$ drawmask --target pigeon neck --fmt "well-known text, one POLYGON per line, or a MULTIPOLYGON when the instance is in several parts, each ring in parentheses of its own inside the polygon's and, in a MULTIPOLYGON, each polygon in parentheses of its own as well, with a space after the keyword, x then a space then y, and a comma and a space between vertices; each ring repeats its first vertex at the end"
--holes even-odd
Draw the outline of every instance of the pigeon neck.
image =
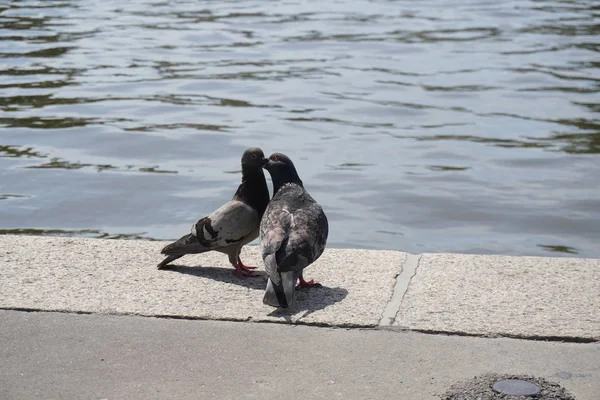
POLYGON ((264 175, 262 171, 262 168, 254 168, 246 167, 242 166, 242 182, 249 180, 252 180, 260 177, 264 177, 264 175))
POLYGON ((237 190, 233 198, 240 200, 254 208, 259 214, 262 217, 269 201, 269 194, 267 184, 262 169, 257 170, 242 170, 242 181, 237 190))
POLYGON ((286 171, 286 174, 276 174, 276 176, 272 176, 274 193, 278 192, 280 188, 288 184, 295 184, 303 188, 303 183, 297 174, 298 173, 294 170, 290 171, 286 171))

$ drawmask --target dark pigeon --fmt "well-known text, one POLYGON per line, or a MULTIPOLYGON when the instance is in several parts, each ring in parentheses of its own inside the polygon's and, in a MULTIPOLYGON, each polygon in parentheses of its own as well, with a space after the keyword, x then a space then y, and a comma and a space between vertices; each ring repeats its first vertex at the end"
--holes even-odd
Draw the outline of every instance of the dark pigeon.
POLYGON ((324 250, 328 234, 328 221, 321 207, 305 190, 292 161, 284 154, 276 153, 264 160, 264 168, 268 170, 272 178, 274 195, 265 212, 260 225, 260 244, 262 257, 269 277, 263 303, 276 307, 288 308, 293 302, 297 280, 300 287, 310 287, 318 285, 312 280, 307 282, 303 277, 303 270, 319 258, 324 250))
POLYGON ((260 148, 249 148, 244 152, 241 160, 242 168, 242 181, 234 195, 232 200, 222 206, 208 216, 201 219, 191 227, 191 233, 164 247, 161 252, 168 256, 158 265, 158 269, 163 269, 171 262, 187 254, 197 254, 213 250, 228 254, 229 262, 235 267, 237 276, 254 276, 250 270, 256 268, 244 265, 240 258, 241 247, 258 237, 260 222, 269 201, 269 192, 262 169, 264 154, 260 148))

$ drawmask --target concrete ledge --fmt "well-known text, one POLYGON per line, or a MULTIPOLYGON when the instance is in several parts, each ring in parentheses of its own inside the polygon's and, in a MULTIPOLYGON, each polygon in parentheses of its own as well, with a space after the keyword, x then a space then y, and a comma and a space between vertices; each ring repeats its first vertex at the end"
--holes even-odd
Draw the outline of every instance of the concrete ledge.
POLYGON ((158 271, 155 266, 163 259, 159 252, 165 243, 161 242, 17 236, 0 236, 0 308, 116 314, 130 314, 208 319, 287 322, 341 326, 376 326, 379 322, 386 304, 391 297, 396 278, 406 258, 406 254, 393 251, 349 250, 328 249, 317 262, 306 270, 306 276, 323 283, 323 287, 300 292, 295 303, 289 310, 277 310, 261 303, 267 278, 256 246, 245 246, 241 257, 246 264, 258 266, 262 275, 257 278, 236 278, 225 255, 214 252, 184 257, 175 261, 176 269, 158 271))
MULTIPOLYGON (((266 280, 264 273, 258 278, 236 278, 224 255, 217 253, 188 256, 176 261, 176 268, 159 272, 155 265, 162 259, 158 251, 165 243, 159 242, 12 236, 0 236, 0 308, 174 317, 227 320, 283 322, 333 326, 380 327, 476 336, 500 336, 577 341, 600 341, 600 259, 489 256, 454 254, 426 254, 418 256, 392 251, 329 249, 305 274, 322 283, 324 287, 300 292, 294 306, 288 310, 276 310, 261 303, 266 280)), ((242 260, 264 271, 256 246, 248 246, 243 249, 242 260)))
POLYGON ((421 258, 417 270, 404 297, 395 325, 415 330, 489 336, 507 336, 528 338, 591 341, 600 339, 600 260, 594 259, 527 257, 492 256, 453 254, 424 254, 421 258))

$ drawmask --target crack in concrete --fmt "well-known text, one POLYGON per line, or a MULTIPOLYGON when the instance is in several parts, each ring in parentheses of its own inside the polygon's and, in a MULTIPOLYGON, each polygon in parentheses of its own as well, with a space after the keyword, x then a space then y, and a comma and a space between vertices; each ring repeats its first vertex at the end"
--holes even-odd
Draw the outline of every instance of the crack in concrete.
POLYGON ((384 310, 379 325, 381 327, 386 327, 394 324, 402 302, 407 291, 411 280, 416 274, 419 262, 422 254, 409 254, 404 264, 400 273, 396 278, 396 283, 393 290, 393 293, 384 310))
POLYGON ((502 338, 509 339, 548 342, 573 343, 580 343, 584 344, 589 343, 600 343, 599 339, 573 336, 559 336, 515 334, 505 333, 475 333, 460 331, 451 331, 427 329, 419 329, 401 326, 381 325, 376 329, 392 332, 404 333, 408 332, 417 333, 428 335, 436 335, 492 339, 498 339, 502 338))
POLYGON ((280 320, 260 320, 254 319, 251 315, 245 318, 202 316, 196 316, 172 314, 158 314, 131 312, 111 312, 85 311, 62 309, 50 309, 17 307, 0 307, 0 312, 5 311, 10 311, 32 313, 49 313, 108 316, 117 317, 136 317, 147 318, 168 319, 198 321, 232 322, 261 324, 277 324, 293 326, 306 326, 327 328, 334 329, 359 329, 370 330, 378 327, 374 324, 340 323, 317 322, 297 320, 296 321, 280 320))
POLYGON ((296 327, 301 326, 305 326, 332 329, 354 329, 370 331, 371 330, 381 330, 400 333, 410 332, 428 335, 438 335, 494 339, 505 338, 509 339, 550 342, 573 343, 600 343, 599 339, 568 336, 553 336, 521 335, 497 333, 498 334, 488 334, 470 333, 458 331, 444 331, 438 330, 416 329, 382 324, 378 326, 373 325, 353 324, 341 324, 333 325, 328 323, 295 321, 291 323, 286 321, 270 321, 254 320, 251 316, 245 319, 225 318, 216 318, 197 316, 154 314, 111 312, 110 313, 102 312, 79 311, 58 309, 42 309, 18 307, 0 307, 0 312, 5 311, 36 313, 50 313, 105 316, 118 317, 133 317, 198 321, 228 322, 262 324, 278 324, 296 327))

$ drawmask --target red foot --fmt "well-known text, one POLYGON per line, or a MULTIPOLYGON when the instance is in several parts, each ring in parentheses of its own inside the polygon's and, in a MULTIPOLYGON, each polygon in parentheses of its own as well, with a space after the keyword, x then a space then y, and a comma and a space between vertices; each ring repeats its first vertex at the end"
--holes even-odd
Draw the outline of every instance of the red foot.
POLYGON ((243 269, 246 270, 252 270, 258 268, 254 266, 248 266, 243 264, 241 260, 242 259, 238 259, 238 266, 243 269))
POLYGON ((235 267, 235 272, 236 276, 241 277, 257 277, 257 275, 255 275, 250 271, 244 268, 238 264, 238 265, 233 266, 235 267))
POLYGON ((313 281, 315 280, 313 280, 305 281, 301 276, 298 283, 296 287, 305 288, 319 287, 322 285, 313 281))

